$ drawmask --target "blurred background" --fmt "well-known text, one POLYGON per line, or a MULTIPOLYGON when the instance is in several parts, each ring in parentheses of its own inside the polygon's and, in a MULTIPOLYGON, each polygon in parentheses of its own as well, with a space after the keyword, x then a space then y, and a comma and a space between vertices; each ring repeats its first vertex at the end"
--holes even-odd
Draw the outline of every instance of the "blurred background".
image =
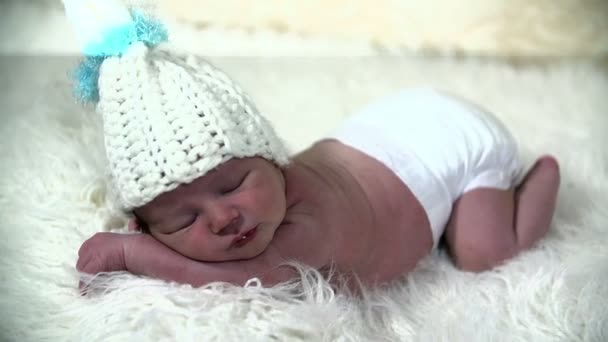
MULTIPOLYGON (((288 0, 149 0, 126 2, 154 9, 170 24, 174 42, 182 49, 207 55, 300 56, 406 54, 495 56, 506 57, 580 57, 605 58, 608 54, 608 1, 604 0, 374 0, 308 0, 304 1, 288 0)), ((64 18, 61 0, 0 0, 0 54, 54 54, 79 53, 74 35, 64 18)))
MULTIPOLYGON (((603 79, 608 71, 608 0, 322 0, 121 0, 130 5, 146 9, 158 16, 168 27, 174 50, 205 56, 237 79, 254 98, 261 110, 271 117, 279 129, 288 130, 299 123, 309 129, 291 131, 290 138, 297 149, 302 148, 339 123, 342 118, 371 99, 398 87, 428 83, 455 90, 473 100, 495 108, 503 108, 505 99, 526 98, 534 102, 548 86, 575 89, 578 94, 568 93, 568 99, 586 105, 590 101, 584 95, 603 102, 605 95, 594 97, 593 93, 601 92, 603 79), (495 90, 484 92, 479 87, 489 87, 491 77, 497 77, 495 90), (580 72, 589 63, 594 65, 593 70, 580 72), (487 62, 496 67, 487 69, 487 62), (508 95, 506 88, 516 93, 508 95)), ((76 34, 66 19, 62 0, 0 0, 0 87, 3 120, 73 102, 70 92, 68 72, 74 68, 81 53, 76 34)), ((535 112, 515 107, 509 112, 525 117, 529 127, 534 127, 535 112)), ((592 120, 608 116, 608 112, 594 114, 592 120)), ((562 124, 559 131, 573 131, 568 124, 562 124)), ((603 125, 587 125, 604 132, 603 125)), ((582 113, 579 105, 572 113, 582 113)))

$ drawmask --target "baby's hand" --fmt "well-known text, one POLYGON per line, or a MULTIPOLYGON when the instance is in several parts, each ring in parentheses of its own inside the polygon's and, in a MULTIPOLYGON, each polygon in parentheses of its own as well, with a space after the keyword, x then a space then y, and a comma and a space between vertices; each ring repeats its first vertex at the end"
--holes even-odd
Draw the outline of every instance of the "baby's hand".
MULTIPOLYGON (((108 233, 102 232, 96 234, 84 242, 80 248, 78 254, 79 257, 75 268, 80 272, 91 274, 96 274, 102 272, 109 272, 126 270, 125 255, 123 246, 125 241, 132 236, 124 234, 108 233)), ((82 290, 83 284, 82 282, 78 285, 82 290)))

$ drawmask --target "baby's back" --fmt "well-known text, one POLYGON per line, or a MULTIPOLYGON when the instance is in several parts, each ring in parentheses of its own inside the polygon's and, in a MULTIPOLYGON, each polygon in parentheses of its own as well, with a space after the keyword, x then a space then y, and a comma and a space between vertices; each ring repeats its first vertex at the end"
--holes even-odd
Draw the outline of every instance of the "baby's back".
POLYGON ((298 156, 296 160, 315 160, 308 165, 322 165, 315 172, 325 175, 332 174, 327 190, 332 194, 324 200, 314 202, 320 208, 318 225, 325 237, 332 235, 335 242, 332 260, 341 271, 355 271, 364 283, 369 284, 391 280, 412 270, 421 258, 430 252, 433 242, 427 218, 421 205, 405 184, 389 169, 379 161, 353 148, 334 140, 325 140, 316 144, 298 156))

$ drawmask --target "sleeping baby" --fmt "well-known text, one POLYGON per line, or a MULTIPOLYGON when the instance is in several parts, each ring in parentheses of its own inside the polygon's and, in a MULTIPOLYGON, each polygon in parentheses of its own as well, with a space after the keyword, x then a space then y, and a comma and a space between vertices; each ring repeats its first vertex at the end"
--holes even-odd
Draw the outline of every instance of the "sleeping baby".
POLYGON ((298 275, 286 263, 294 261, 319 269, 331 268, 341 275, 352 275, 361 285, 372 287, 390 282, 412 271, 443 240, 455 265, 465 271, 479 272, 490 269, 532 247, 550 229, 560 180, 558 162, 551 156, 540 157, 525 174, 514 138, 494 116, 462 99, 428 87, 404 89, 377 100, 350 117, 336 131, 292 157, 271 125, 258 111, 252 101, 230 77, 199 57, 176 55, 170 47, 145 30, 149 18, 133 15, 134 33, 121 51, 88 58, 78 84, 83 99, 93 101, 103 118, 105 148, 110 174, 110 189, 118 204, 132 219, 128 222, 133 234, 98 233, 83 243, 78 253, 77 270, 89 274, 120 271, 198 286, 218 281, 241 285, 257 277, 266 287, 293 279, 298 275))

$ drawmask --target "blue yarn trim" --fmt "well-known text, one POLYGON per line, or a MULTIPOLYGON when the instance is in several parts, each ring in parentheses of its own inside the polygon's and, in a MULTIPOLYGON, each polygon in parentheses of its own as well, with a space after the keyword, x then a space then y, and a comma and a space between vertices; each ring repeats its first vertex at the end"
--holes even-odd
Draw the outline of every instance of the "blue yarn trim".
POLYGON ((97 103, 99 100, 99 92, 98 83, 101 65, 107 56, 87 56, 78 66, 75 71, 73 76, 76 81, 74 87, 74 95, 79 101, 85 103, 90 102, 97 103))
POLYGON ((144 42, 148 47, 152 48, 163 42, 168 40, 168 32, 161 22, 143 12, 138 10, 131 11, 133 21, 129 25, 113 28, 106 33, 100 43, 89 44, 85 49, 86 56, 76 69, 74 74, 75 84, 74 92, 77 99, 82 102, 90 102, 97 103, 99 100, 99 91, 98 84, 100 69, 101 65, 106 58, 113 56, 120 56, 125 53, 132 44, 136 42, 144 42))

